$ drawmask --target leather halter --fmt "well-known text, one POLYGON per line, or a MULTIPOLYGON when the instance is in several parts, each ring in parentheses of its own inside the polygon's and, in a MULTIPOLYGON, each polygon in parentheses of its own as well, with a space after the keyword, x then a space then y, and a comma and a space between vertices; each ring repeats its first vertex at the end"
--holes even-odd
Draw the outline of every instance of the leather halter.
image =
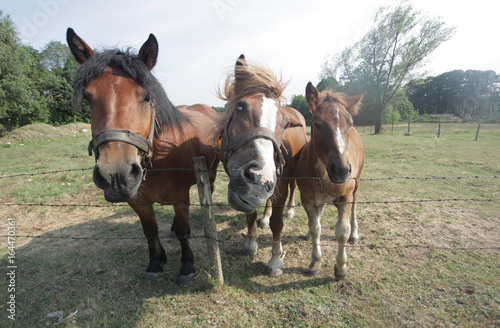
POLYGON ((229 140, 228 133, 227 131, 232 120, 232 116, 228 121, 223 132, 222 137, 225 152, 222 161, 225 170, 228 175, 229 172, 227 164, 234 151, 235 151, 241 147, 245 144, 252 140, 261 138, 266 139, 272 142, 274 149, 277 154, 275 161, 277 176, 281 175, 285 162, 275 135, 273 131, 267 128, 263 127, 256 127, 245 131, 236 137, 232 140, 229 140))
MULTIPOLYGON (((89 143, 88 150, 89 156, 92 156, 92 152, 94 150, 96 163, 99 157, 99 149, 102 144, 112 141, 124 142, 133 145, 141 151, 144 160, 144 168, 151 160, 153 154, 151 150, 153 138, 156 134, 155 129, 155 123, 156 113, 153 105, 151 102, 151 126, 147 139, 127 129, 116 129, 112 128, 103 130, 94 136, 89 143)), ((145 176, 145 167, 144 169, 144 178, 145 176)))

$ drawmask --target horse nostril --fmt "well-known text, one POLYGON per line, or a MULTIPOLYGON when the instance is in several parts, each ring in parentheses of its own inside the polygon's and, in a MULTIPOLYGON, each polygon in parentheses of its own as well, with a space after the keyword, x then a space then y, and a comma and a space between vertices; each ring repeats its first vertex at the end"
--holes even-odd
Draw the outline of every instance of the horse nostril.
POLYGON ((140 178, 142 178, 143 172, 143 170, 141 166, 137 163, 133 163, 131 166, 130 171, 130 178, 131 182, 135 182, 136 181, 140 178))
POLYGON ((244 177, 248 180, 254 183, 256 183, 258 179, 257 175, 250 170, 251 169, 246 169, 244 172, 244 177))
POLYGON ((258 165, 255 163, 251 163, 246 166, 246 167, 243 174, 245 178, 246 179, 253 183, 258 183, 260 178, 260 176, 259 175, 255 173, 258 168, 258 165))
POLYGON ((109 180, 106 179, 102 174, 98 165, 95 165, 94 167, 93 174, 93 178, 95 185, 99 188, 103 189, 110 184, 109 180))

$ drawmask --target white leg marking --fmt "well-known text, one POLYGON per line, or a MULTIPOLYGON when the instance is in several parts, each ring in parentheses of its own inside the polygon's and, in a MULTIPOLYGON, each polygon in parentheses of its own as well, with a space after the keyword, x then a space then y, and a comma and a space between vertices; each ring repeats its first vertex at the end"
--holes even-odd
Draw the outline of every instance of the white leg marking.
POLYGON ((310 235, 312 244, 312 259, 311 263, 309 267, 310 273, 314 275, 318 274, 320 269, 320 263, 322 254, 320 245, 321 225, 320 220, 324 210, 324 205, 319 206, 303 206, 308 216, 308 220, 309 230, 310 235))

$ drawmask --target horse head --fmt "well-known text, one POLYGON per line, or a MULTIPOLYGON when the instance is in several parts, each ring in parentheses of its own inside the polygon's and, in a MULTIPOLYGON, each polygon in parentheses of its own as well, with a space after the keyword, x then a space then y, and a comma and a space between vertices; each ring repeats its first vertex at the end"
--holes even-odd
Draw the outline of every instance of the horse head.
POLYGON ((354 128, 352 116, 356 115, 361 104, 364 94, 350 97, 328 90, 320 92, 309 82, 306 88, 306 100, 312 113, 311 136, 311 141, 316 155, 325 167, 329 178, 334 183, 345 183, 351 174, 351 164, 349 160, 348 148, 350 136, 350 130, 354 128))
POLYGON ((273 194, 277 179, 283 167, 284 163, 280 148, 285 128, 289 125, 289 120, 280 103, 282 90, 284 86, 269 69, 258 66, 249 65, 242 54, 235 64, 234 76, 226 81, 225 95, 220 97, 228 101, 225 113, 219 122, 222 133, 222 161, 230 180, 228 187, 228 201, 234 209, 244 212, 251 212, 263 204, 273 194))
POLYGON ((77 103, 83 98, 88 101, 91 111, 91 127, 93 138, 89 145, 89 156, 94 152, 96 161, 93 173, 93 179, 96 186, 104 190, 105 198, 111 202, 131 201, 135 198, 140 185, 143 180, 144 169, 151 156, 151 148, 153 139, 155 122, 154 97, 146 87, 145 81, 152 78, 150 71, 155 65, 158 53, 158 42, 152 33, 142 46, 137 56, 115 50, 110 50, 97 55, 70 27, 67 31, 67 42, 74 57, 80 65, 75 86, 75 98, 77 103))

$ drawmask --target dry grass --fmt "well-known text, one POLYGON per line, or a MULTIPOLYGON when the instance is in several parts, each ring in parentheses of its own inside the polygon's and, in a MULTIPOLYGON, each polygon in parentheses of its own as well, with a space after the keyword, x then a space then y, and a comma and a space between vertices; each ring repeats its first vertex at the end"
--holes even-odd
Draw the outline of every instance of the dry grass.
MULTIPOLYGON (((162 241, 167 250, 168 260, 163 278, 148 284, 142 280, 148 257, 146 244, 136 215, 127 207, 92 207, 0 206, 0 235, 7 233, 7 218, 16 218, 16 246, 16 322, 7 319, 6 302, 1 302, 0 327, 38 327, 52 324, 58 320, 45 317, 51 312, 64 311, 65 317, 78 309, 78 315, 62 325, 73 327, 271 327, 350 327, 354 326, 385 327, 495 327, 500 325, 499 202, 437 202, 381 204, 359 204, 358 211, 361 239, 359 244, 348 248, 348 275, 345 281, 335 281, 333 277, 336 249, 334 234, 336 212, 329 206, 322 219, 323 271, 315 278, 305 274, 310 260, 311 245, 301 237, 307 232, 305 211, 297 207, 295 219, 285 221, 283 244, 286 251, 285 272, 280 278, 270 278, 264 274, 270 256, 271 234, 269 230, 260 230, 258 254, 252 259, 241 254, 246 228, 244 216, 225 205, 216 207, 217 223, 225 283, 221 288, 208 276, 200 209, 194 206, 191 210, 192 244, 198 276, 185 287, 175 284, 180 266, 180 248, 177 240, 168 238, 173 212, 170 207, 156 207, 162 241), (23 234, 39 238, 22 238, 23 234)), ((376 178, 395 176, 500 176, 500 128, 486 131, 478 142, 439 138, 405 137, 401 135, 363 136, 367 157, 363 178, 376 178)), ((498 199, 499 179, 425 180, 390 180, 362 181, 360 202, 400 200, 466 198, 498 199)), ((0 179, 0 202, 42 202, 53 204, 83 203, 104 204, 101 193, 92 184, 90 172, 83 171, 40 176, 0 179), (67 183, 78 186, 69 190, 67 183)), ((3 165, 0 175, 70 168, 92 167, 93 159, 85 157, 88 136, 64 137, 58 139, 29 141, 24 146, 14 143, 0 152, 3 165)), ((213 201, 225 203, 227 179, 222 171, 218 177, 213 201)), ((7 239, 1 238, 2 273, 7 263, 7 239)), ((2 280, 0 296, 4 301, 7 296, 7 282, 2 280)), ((192 188, 193 204, 198 193, 192 188)))

